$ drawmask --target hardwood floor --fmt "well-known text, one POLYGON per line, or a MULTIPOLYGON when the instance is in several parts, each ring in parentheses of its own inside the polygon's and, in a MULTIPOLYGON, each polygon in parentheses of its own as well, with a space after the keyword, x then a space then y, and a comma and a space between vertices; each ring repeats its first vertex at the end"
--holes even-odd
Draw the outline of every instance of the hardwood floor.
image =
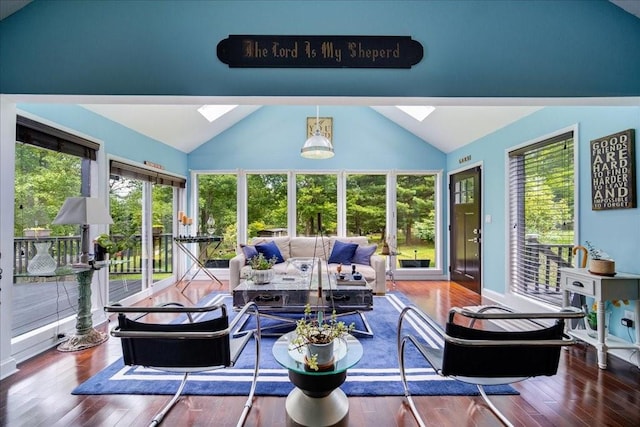
MULTIPOLYGON (((144 426, 167 400, 168 396, 130 395, 72 396, 71 390, 121 356, 118 340, 112 338, 103 345, 77 353, 62 353, 53 349, 21 364, 19 372, 0 382, 0 426, 144 426)), ((514 385, 520 396, 494 396, 493 401, 518 426, 640 426, 640 371, 636 366, 613 357, 609 358, 609 369, 604 371, 597 368, 595 351, 591 346, 579 345, 562 352, 560 370, 554 377, 539 377, 514 385)), ((242 397, 185 396, 165 418, 165 426, 234 426, 246 399, 242 397)), ((426 422, 435 426, 494 426, 500 424, 478 397, 415 397, 416 403, 426 422)), ((444 324, 449 307, 483 303, 480 297, 453 283, 445 282, 399 281, 397 288, 434 319, 444 324)), ((400 396, 371 398, 350 397, 349 426, 417 426, 400 396)), ((247 420, 246 426, 285 426, 284 398, 257 397, 247 420)), ((175 286, 141 303, 147 305, 168 301, 192 302, 221 287, 217 283, 194 282, 182 296, 175 286)))

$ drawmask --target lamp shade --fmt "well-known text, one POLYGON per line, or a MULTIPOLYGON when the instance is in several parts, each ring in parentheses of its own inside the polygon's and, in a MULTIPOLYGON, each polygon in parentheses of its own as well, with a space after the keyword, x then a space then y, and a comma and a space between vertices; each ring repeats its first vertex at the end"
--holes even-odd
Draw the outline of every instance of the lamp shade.
POLYGON ((301 156, 310 159, 327 159, 334 156, 333 146, 329 140, 321 134, 319 129, 316 129, 313 135, 306 140, 301 150, 301 156))
POLYGON ((103 202, 99 198, 85 197, 68 197, 65 201, 52 224, 113 224, 113 221, 103 202))

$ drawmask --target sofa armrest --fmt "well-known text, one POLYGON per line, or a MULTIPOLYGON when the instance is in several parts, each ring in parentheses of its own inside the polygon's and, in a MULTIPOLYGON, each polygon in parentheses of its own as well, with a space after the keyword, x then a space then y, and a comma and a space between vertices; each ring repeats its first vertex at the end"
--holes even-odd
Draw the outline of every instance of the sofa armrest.
POLYGON ((386 258, 380 255, 375 255, 375 254, 370 257, 370 266, 374 269, 375 273, 375 282, 373 288, 373 292, 378 295, 384 295, 386 292, 386 258))
POLYGON ((246 260, 244 254, 239 254, 229 260, 229 291, 231 292, 234 288, 238 286, 240 282, 240 275, 242 267, 246 264, 246 260))

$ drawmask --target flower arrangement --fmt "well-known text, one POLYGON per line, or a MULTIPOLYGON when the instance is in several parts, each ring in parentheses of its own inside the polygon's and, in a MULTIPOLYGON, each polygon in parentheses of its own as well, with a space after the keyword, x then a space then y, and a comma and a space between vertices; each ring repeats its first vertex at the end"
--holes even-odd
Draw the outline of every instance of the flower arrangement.
POLYGON ((257 253, 259 254, 249 259, 249 264, 253 270, 267 270, 272 268, 277 262, 277 258, 274 256, 267 260, 263 253, 257 253))
MULTIPOLYGON (((350 333, 355 327, 354 323, 347 325, 341 321, 337 321, 337 315, 334 309, 328 320, 324 320, 324 314, 322 310, 318 310, 315 316, 312 315, 311 307, 308 303, 305 307, 304 316, 296 322, 296 327, 295 332, 296 336, 292 342, 293 348, 302 351, 303 348, 313 344, 327 344, 350 333)), ((310 369, 319 370, 318 357, 317 353, 308 352, 306 362, 310 369)))
POLYGON ((605 252, 604 251, 593 246, 590 241, 586 241, 586 243, 590 257, 594 260, 612 260, 612 258, 605 252))

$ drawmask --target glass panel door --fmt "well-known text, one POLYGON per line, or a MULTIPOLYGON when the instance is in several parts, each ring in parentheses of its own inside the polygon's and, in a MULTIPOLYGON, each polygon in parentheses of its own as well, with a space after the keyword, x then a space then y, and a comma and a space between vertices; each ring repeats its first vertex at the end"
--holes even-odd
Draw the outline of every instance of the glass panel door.
POLYGON ((111 303, 117 302, 144 289, 143 279, 142 222, 142 202, 144 181, 125 177, 112 177, 109 182, 110 212, 114 222, 110 227, 110 237, 114 244, 114 250, 108 255, 111 262, 109 268, 109 299, 111 303))

